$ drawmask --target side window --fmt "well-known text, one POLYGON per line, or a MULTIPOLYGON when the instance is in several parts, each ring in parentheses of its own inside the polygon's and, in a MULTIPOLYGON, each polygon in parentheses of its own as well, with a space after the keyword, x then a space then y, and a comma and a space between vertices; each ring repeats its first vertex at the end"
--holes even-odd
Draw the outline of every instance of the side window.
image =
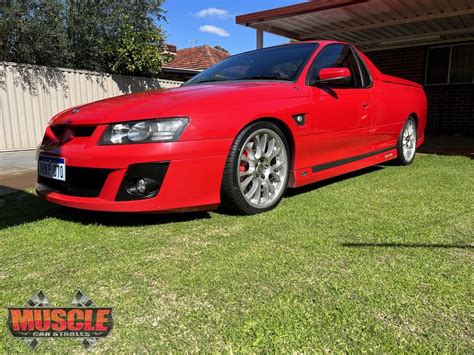
POLYGON ((311 67, 310 76, 311 80, 319 80, 319 71, 324 68, 334 68, 339 67, 348 68, 351 73, 351 82, 344 84, 334 85, 338 87, 349 88, 357 88, 362 87, 362 82, 361 75, 357 61, 350 47, 351 46, 340 44, 331 44, 322 49, 322 50, 318 55, 312 68, 311 67))

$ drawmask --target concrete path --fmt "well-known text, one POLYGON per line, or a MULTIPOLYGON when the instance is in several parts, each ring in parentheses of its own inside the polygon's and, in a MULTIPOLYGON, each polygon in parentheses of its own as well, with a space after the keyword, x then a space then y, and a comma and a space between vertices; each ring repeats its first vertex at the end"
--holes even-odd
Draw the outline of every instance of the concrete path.
POLYGON ((29 169, 36 168, 35 150, 29 150, 27 151, 5 152, 0 152, 0 174, 8 170, 13 169, 29 169))
POLYGON ((30 151, 6 152, 0 152, 0 196, 20 190, 34 187, 36 180, 36 169, 35 150, 28 150, 30 151))
POLYGON ((26 170, 11 170, 9 174, 0 174, 0 196, 4 195, 21 190, 32 188, 35 186, 36 180, 36 169, 32 169, 26 170))

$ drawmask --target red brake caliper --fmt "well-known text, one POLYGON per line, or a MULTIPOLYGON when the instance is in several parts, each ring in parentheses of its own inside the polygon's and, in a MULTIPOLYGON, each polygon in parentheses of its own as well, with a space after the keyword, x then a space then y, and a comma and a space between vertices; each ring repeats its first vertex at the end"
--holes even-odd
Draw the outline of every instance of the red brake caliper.
MULTIPOLYGON (((239 168, 240 172, 245 172, 247 169, 247 163, 245 161, 241 160, 239 168)), ((248 155, 246 151, 244 151, 242 155, 245 157, 247 157, 247 155, 248 155)))

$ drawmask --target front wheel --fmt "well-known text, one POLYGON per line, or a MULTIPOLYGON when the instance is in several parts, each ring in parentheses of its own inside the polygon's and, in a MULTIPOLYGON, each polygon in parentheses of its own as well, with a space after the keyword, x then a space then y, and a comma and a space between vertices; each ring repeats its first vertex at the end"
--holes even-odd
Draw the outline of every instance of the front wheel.
POLYGON ((411 116, 406 122, 399 136, 397 144, 397 149, 398 163, 402 165, 407 165, 411 164, 415 157, 416 152, 417 138, 417 126, 415 121, 411 116))
POLYGON ((285 192, 288 182, 290 166, 290 159, 288 142, 280 128, 273 123, 264 121, 255 123, 245 128, 237 137, 232 146, 226 163, 221 190, 222 202, 224 208, 228 210, 242 214, 254 214, 267 211, 273 208, 279 203, 285 192))

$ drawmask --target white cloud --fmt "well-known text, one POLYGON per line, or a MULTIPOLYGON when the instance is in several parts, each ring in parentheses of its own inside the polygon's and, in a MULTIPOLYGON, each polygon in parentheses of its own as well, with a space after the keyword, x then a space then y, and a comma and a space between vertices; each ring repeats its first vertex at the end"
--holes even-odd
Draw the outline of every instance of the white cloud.
POLYGON ((225 19, 230 17, 230 15, 228 11, 223 9, 213 8, 208 8, 206 9, 200 10, 199 12, 195 13, 195 16, 203 18, 216 18, 225 19))
POLYGON ((222 37, 229 37, 230 35, 228 32, 221 28, 213 25, 204 25, 199 27, 199 31, 212 34, 215 34, 222 37))

